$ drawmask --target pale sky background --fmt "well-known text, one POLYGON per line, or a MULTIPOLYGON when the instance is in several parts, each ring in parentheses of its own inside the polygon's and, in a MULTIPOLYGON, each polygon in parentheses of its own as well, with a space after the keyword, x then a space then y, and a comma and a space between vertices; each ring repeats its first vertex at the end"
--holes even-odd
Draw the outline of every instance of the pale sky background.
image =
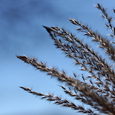
MULTIPOLYGON (((79 75, 78 67, 75 67, 72 61, 64 56, 64 54, 58 49, 56 49, 46 30, 41 25, 50 26, 56 26, 63 27, 70 31, 73 31, 75 35, 79 34, 75 31, 75 27, 66 19, 70 18, 77 19, 84 23, 88 24, 94 29, 100 31, 104 34, 103 25, 103 19, 99 16, 100 12, 93 6, 98 2, 108 9, 108 12, 113 15, 112 12, 112 8, 115 8, 115 0, 0 0, 0 115, 76 115, 76 111, 68 108, 62 107, 59 105, 55 105, 51 102, 45 100, 41 100, 40 98, 30 94, 26 92, 19 88, 19 86, 22 86, 31 88, 35 91, 43 93, 50 93, 59 96, 63 98, 67 97, 70 101, 74 101, 70 97, 63 93, 62 89, 58 86, 60 83, 54 79, 52 79, 44 73, 39 71, 28 65, 24 63, 20 60, 16 58, 16 55, 26 55, 30 57, 34 57, 41 61, 46 62, 49 67, 56 67, 60 70, 64 69, 68 74, 68 75, 72 75, 72 72, 76 72, 79 75)), ((74 99, 75 103, 79 105, 79 103, 76 103, 74 99)))

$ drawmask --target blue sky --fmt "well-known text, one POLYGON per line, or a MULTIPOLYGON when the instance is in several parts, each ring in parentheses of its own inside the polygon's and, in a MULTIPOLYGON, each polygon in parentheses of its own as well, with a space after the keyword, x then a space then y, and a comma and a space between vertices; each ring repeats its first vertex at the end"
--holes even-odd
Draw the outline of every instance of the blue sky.
POLYGON ((75 28, 67 19, 70 18, 77 19, 87 24, 87 23, 94 29, 102 32, 103 33, 106 31, 102 30, 103 26, 103 19, 101 19, 99 15, 101 13, 93 6, 98 2, 104 6, 108 8, 108 12, 112 12, 112 8, 114 8, 115 1, 113 0, 110 1, 106 0, 47 0, 19 0, 21 1, 15 0, 0 0, 0 64, 0 92, 1 90, 0 97, 0 115, 71 115, 69 114, 75 115, 76 111, 66 108, 55 105, 53 103, 42 100, 38 97, 36 97, 26 92, 19 88, 19 86, 22 86, 31 88, 35 91, 43 93, 49 93, 60 96, 63 98, 67 97, 71 102, 71 99, 63 93, 62 89, 58 86, 60 83, 54 79, 52 79, 44 73, 43 73, 24 63, 15 57, 18 55, 26 55, 30 57, 34 57, 41 61, 46 62, 49 67, 56 67, 60 70, 64 69, 68 74, 68 75, 72 75, 72 72, 76 72, 79 76, 80 74, 78 68, 79 67, 75 67, 72 61, 64 56, 64 54, 58 49, 56 49, 46 30, 41 25, 50 26, 56 26, 63 27, 70 31, 72 31, 77 35, 75 28))

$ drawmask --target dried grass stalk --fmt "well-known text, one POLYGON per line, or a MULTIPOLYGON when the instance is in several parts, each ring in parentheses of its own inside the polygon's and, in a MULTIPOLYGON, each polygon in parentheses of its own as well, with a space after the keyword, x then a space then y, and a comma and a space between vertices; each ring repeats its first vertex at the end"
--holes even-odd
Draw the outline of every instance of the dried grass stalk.
MULTIPOLYGON (((55 104, 60 105, 71 108, 74 110, 77 110, 77 112, 81 112, 85 114, 92 115, 98 115, 101 113, 111 115, 115 115, 115 71, 114 69, 103 56, 101 56, 92 49, 94 48, 90 48, 88 44, 83 43, 81 40, 71 33, 66 31, 64 28, 54 27, 49 27, 43 26, 47 31, 54 42, 56 47, 63 51, 65 55, 73 60, 75 64, 76 65, 81 67, 80 70, 88 72, 89 74, 88 76, 84 76, 83 73, 80 79, 79 80, 76 74, 77 73, 73 73, 73 78, 72 76, 68 76, 64 70, 60 72, 54 68, 49 68, 46 64, 42 62, 38 62, 35 58, 30 58, 26 56, 17 56, 17 59, 18 58, 26 63, 31 65, 37 69, 46 73, 59 81, 63 83, 65 83, 66 87, 62 86, 60 86, 66 94, 72 97, 76 100, 82 101, 81 102, 85 105, 90 105, 86 108, 85 108, 72 102, 70 102, 66 99, 61 99, 61 98, 57 96, 53 96, 52 94, 44 94, 33 91, 29 88, 23 87, 19 87, 26 91, 32 94, 37 96, 41 96, 41 99, 45 99, 49 101, 53 101, 54 103, 55 104)), ((114 45, 109 42, 106 38, 101 36, 99 33, 95 32, 85 25, 76 20, 72 19, 68 20, 73 24, 77 26, 77 31, 81 32, 85 36, 92 38, 92 42, 95 42, 94 41, 99 43, 101 49, 106 50, 106 56, 110 57, 110 61, 115 62, 115 49, 114 45)), ((109 16, 105 9, 98 3, 95 7, 101 11, 102 13, 101 17, 102 17, 107 20, 106 27, 110 29, 112 33, 110 35, 113 39, 115 36, 115 28, 113 25, 113 18, 109 16)), ((113 10, 115 14, 115 9, 113 9, 113 10)))

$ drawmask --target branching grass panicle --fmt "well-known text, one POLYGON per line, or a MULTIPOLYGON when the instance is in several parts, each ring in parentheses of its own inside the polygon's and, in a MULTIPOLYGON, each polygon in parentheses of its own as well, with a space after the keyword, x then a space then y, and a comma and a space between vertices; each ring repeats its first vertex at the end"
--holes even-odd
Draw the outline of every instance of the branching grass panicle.
MULTIPOLYGON (((83 104, 87 106, 87 108, 85 108, 73 102, 68 101, 67 99, 63 99, 58 96, 55 96, 51 94, 45 94, 39 93, 34 91, 29 88, 23 87, 19 87, 21 88, 29 93, 41 97, 41 99, 45 99, 49 101, 51 101, 55 104, 71 108, 76 111, 83 114, 92 115, 100 115, 101 113, 109 115, 115 115, 115 71, 114 67, 110 65, 104 56, 101 56, 97 53, 86 43, 84 43, 78 38, 70 32, 66 31, 64 28, 54 27, 49 27, 43 26, 49 34, 52 40, 53 40, 56 47, 63 51, 63 52, 66 56, 67 57, 73 60, 75 65, 81 67, 80 70, 84 72, 88 72, 90 74, 86 77, 83 73, 81 77, 83 79, 79 80, 76 73, 73 73, 73 77, 67 75, 65 71, 59 71, 52 67, 50 68, 44 63, 43 62, 39 62, 34 58, 30 58, 26 56, 17 56, 17 59, 18 58, 26 63, 31 65, 37 69, 46 73, 46 74, 55 78, 59 81, 63 83, 65 83, 66 87, 62 86, 60 86, 64 92, 68 95, 72 97, 77 101, 78 100, 82 102, 83 104)), ((95 42, 95 44, 99 44, 99 50, 101 49, 105 54, 112 62, 113 63, 115 63, 115 49, 114 42, 109 42, 112 40, 109 40, 102 36, 101 33, 98 33, 94 31, 84 24, 83 24, 77 20, 72 19, 68 19, 69 21, 77 27, 77 31, 82 33, 85 36, 92 39, 92 42, 95 42)), ((110 17, 105 9, 98 2, 96 6, 96 8, 102 12, 101 17, 106 20, 105 27, 111 31, 109 35, 109 39, 114 39, 115 37, 115 28, 113 24, 115 23, 113 17, 110 17)), ((114 14, 115 13, 115 9, 113 9, 114 14)))

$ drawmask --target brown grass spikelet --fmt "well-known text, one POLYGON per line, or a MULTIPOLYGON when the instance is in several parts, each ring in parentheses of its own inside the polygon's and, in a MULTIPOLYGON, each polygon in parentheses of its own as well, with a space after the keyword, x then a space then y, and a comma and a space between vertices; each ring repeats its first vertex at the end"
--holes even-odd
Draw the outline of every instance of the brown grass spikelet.
MULTIPOLYGON (((84 73, 80 75, 79 76, 78 74, 73 72, 73 76, 68 76, 64 70, 60 71, 52 67, 48 67, 45 62, 39 61, 41 62, 37 61, 34 57, 30 58, 26 56, 15 56, 19 59, 39 70, 46 73, 47 75, 57 79, 60 83, 65 83, 65 86, 59 85, 65 93, 66 94, 71 97, 75 100, 74 102, 68 101, 70 100, 60 98, 59 96, 55 96, 49 93, 45 94, 39 93, 32 90, 32 89, 20 86, 20 88, 31 94, 42 97, 41 98, 41 99, 45 99, 54 103, 55 104, 70 108, 80 113, 90 115, 98 115, 102 114, 107 115, 115 115, 115 70, 111 63, 115 63, 115 50, 114 41, 110 42, 110 40, 106 38, 108 37, 104 37, 99 33, 94 31, 86 25, 82 23, 77 20, 68 18, 70 19, 67 19, 74 25, 77 27, 76 31, 80 32, 84 37, 91 38, 91 42, 99 45, 99 50, 105 55, 101 55, 94 50, 95 46, 91 48, 88 43, 84 43, 84 41, 74 35, 70 32, 63 28, 55 27, 49 27, 43 26, 46 30, 54 42, 54 45, 64 53, 66 57, 72 59, 75 65, 80 67, 80 71, 84 73), (78 102, 76 105, 75 101, 79 101, 83 103, 85 105, 83 106, 79 105, 78 102), (84 74, 85 71, 88 74, 84 74), (108 59, 105 58, 108 57, 108 59)), ((109 38, 115 38, 115 28, 113 24, 113 17, 109 16, 105 8, 103 8, 98 2, 96 6, 96 8, 102 12, 101 17, 106 20, 105 27, 109 29, 112 32, 109 34, 109 38)), ((113 9, 114 14, 115 13, 115 9, 113 9)))

